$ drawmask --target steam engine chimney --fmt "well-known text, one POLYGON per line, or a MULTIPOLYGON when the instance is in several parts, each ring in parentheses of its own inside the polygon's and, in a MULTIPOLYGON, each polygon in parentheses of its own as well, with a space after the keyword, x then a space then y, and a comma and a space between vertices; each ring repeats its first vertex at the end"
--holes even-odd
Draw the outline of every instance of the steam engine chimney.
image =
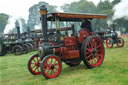
POLYGON ((28 34, 28 38, 32 37, 31 36, 30 28, 28 26, 27 28, 28 34))
POLYGON ((20 33, 21 35, 20 31, 20 27, 19 26, 15 27, 17 28, 18 39, 21 39, 21 36, 20 33))
POLYGON ((41 21, 42 27, 43 39, 44 42, 48 42, 48 38, 47 35, 48 37, 47 32, 47 9, 45 5, 42 5, 40 8, 41 21))

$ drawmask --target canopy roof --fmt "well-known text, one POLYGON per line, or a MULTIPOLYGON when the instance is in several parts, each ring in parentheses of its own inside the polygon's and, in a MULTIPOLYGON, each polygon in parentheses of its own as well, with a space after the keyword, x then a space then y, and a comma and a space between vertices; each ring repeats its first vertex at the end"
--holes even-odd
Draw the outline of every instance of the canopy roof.
POLYGON ((107 17, 107 15, 103 14, 95 14, 81 13, 63 13, 58 12, 54 13, 49 13, 47 16, 47 20, 50 21, 55 21, 55 17, 58 17, 60 21, 81 21, 83 19, 106 19, 107 17))

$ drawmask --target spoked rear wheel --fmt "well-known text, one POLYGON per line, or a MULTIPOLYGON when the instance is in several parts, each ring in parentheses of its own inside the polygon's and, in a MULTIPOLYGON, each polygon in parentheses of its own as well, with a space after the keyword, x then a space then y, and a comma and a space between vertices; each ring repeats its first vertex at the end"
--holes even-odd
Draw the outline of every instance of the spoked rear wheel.
POLYGON ((113 40, 111 38, 107 38, 106 43, 107 48, 112 48, 113 46, 113 40))
POLYGON ((36 54, 32 56, 31 57, 28 62, 28 68, 29 72, 33 74, 33 75, 37 75, 41 74, 40 68, 40 64, 41 60, 38 54, 36 54))
POLYGON ((104 47, 102 42, 98 37, 94 36, 92 36, 88 37, 83 43, 82 48, 82 52, 83 58, 82 56, 85 66, 86 64, 88 68, 91 68, 96 67, 101 65, 104 59, 104 47))
POLYGON ((27 43, 27 44, 29 47, 29 51, 33 51, 33 47, 34 48, 32 44, 31 43, 27 43))
POLYGON ((60 73, 62 68, 62 65, 60 60, 57 56, 53 55, 50 55, 46 56, 42 61, 41 65, 40 69, 41 67, 41 72, 47 80, 48 79, 54 78, 58 76, 59 76, 60 73))
POLYGON ((12 50, 14 51, 12 52, 16 55, 21 55, 23 52, 23 48, 19 45, 15 45, 12 50))
POLYGON ((29 46, 26 44, 24 44, 22 45, 23 49, 23 53, 25 54, 29 52, 29 46))
POLYGON ((123 47, 124 46, 124 42, 123 38, 119 37, 121 38, 118 38, 118 41, 117 46, 119 47, 123 47))

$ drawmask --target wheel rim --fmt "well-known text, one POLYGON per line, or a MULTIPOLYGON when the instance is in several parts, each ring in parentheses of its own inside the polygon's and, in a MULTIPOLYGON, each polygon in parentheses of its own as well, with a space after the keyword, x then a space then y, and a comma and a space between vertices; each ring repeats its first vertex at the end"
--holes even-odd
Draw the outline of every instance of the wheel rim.
POLYGON ((37 75, 41 74, 40 66, 40 62, 41 60, 39 56, 37 55, 35 55, 30 59, 29 64, 29 68, 32 73, 32 74, 37 75))
POLYGON ((0 53, 2 53, 2 45, 0 43, 0 53))
POLYGON ((111 39, 108 38, 106 41, 106 44, 107 48, 111 48, 113 43, 111 39))
POLYGON ((23 46, 23 53, 28 53, 29 49, 29 48, 25 43, 23 46))
POLYGON ((122 47, 124 43, 123 40, 124 39, 119 38, 118 40, 120 41, 117 43, 118 47, 122 47))
POLYGON ((100 39, 99 39, 95 37, 94 37, 92 38, 91 38, 87 44, 85 51, 86 59, 89 64, 93 67, 95 67, 101 65, 103 61, 104 57, 104 47, 100 39))
POLYGON ((53 56, 50 56, 44 61, 43 66, 43 74, 48 78, 55 78, 56 77, 60 74, 61 70, 61 62, 57 57, 53 56))
POLYGON ((17 55, 23 54, 20 52, 22 52, 20 47, 15 47, 14 49, 14 53, 17 55))
POLYGON ((31 48, 31 52, 32 51, 34 47, 33 46, 30 42, 29 44, 31 48))

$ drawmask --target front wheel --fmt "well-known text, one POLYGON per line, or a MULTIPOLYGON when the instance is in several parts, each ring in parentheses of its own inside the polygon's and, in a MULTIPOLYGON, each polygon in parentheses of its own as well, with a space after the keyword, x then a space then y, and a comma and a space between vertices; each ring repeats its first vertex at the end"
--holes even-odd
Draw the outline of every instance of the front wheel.
POLYGON ((57 56, 53 55, 49 55, 45 57, 42 61, 40 68, 41 68, 41 72, 47 80, 48 79, 54 78, 58 76, 59 76, 60 73, 62 68, 62 65, 60 60, 57 56))
POLYGON ((88 68, 91 68, 100 66, 103 62, 104 58, 104 53, 105 55, 104 51, 104 47, 102 42, 98 37, 94 36, 91 36, 86 39, 85 40, 82 45, 82 53, 83 57, 82 58, 84 62, 85 66, 86 64, 88 68))
POLYGON ((33 75, 37 75, 41 74, 40 67, 40 62, 41 60, 38 54, 36 54, 32 56, 31 57, 29 60, 27 65, 28 67, 29 72, 33 74, 33 75))

